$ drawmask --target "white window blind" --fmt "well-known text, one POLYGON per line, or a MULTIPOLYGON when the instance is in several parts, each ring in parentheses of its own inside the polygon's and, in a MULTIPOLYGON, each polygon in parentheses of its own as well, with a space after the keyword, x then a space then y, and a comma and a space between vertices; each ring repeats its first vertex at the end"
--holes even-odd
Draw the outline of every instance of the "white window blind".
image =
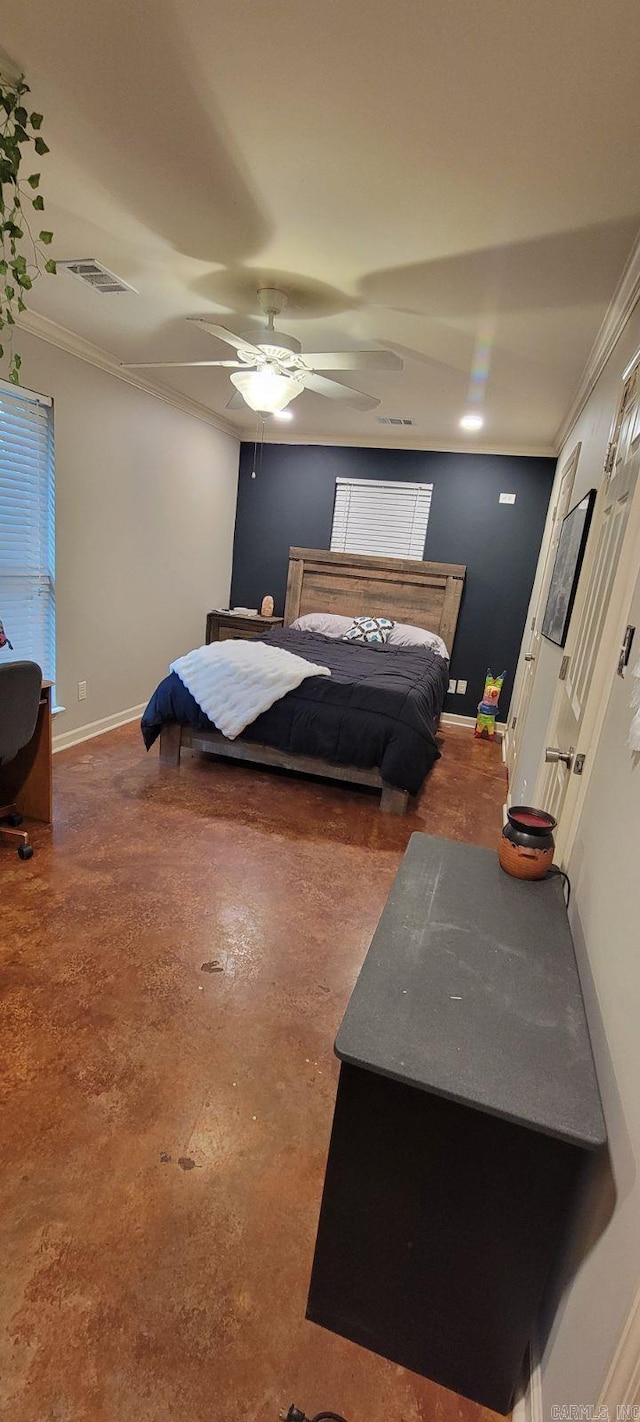
POLYGON ((349 480, 337 478, 330 550, 388 556, 423 559, 433 488, 432 484, 388 482, 381 480, 349 480))
POLYGON ((0 380, 0 618, 13 649, 0 648, 0 662, 26 659, 38 662, 46 678, 55 679, 55 583, 53 416, 51 400, 0 380))

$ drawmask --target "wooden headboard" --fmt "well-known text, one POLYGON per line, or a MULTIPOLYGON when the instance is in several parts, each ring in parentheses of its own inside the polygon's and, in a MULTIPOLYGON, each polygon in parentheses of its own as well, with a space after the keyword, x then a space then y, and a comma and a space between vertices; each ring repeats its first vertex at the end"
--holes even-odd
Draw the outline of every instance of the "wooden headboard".
POLYGON ((313 612, 329 612, 346 616, 381 615, 437 633, 451 652, 457 623, 466 571, 466 566, 300 548, 290 548, 284 621, 287 626, 298 617, 313 612))

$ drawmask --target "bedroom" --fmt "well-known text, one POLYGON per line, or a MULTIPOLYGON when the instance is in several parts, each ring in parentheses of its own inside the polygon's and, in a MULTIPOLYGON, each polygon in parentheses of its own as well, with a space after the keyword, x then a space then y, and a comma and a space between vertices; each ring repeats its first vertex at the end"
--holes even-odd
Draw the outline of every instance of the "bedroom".
MULTIPOLYGON (((640 207, 625 155, 633 151, 636 70, 631 6, 556 6, 525 16, 502 3, 401 6, 406 26, 383 4, 250 6, 187 4, 36 5, 3 23, 2 77, 24 70, 49 151, 41 157, 41 186, 58 274, 35 280, 15 334, 22 388, 54 402, 35 406, 41 423, 53 420, 55 448, 55 666, 53 828, 33 827, 29 863, 0 845, 5 951, 3 995, 11 1068, 3 1222, 11 1273, 3 1335, 3 1403, 16 1418, 206 1415, 267 1421, 294 1400, 310 1414, 326 1405, 354 1422, 480 1415, 472 1404, 306 1321, 305 1306, 335 1092, 334 1036, 412 831, 494 847, 508 787, 500 746, 473 739, 473 724, 487 669, 505 671, 499 727, 522 692, 526 628, 539 595, 559 478, 579 442, 574 499, 599 486, 624 376, 640 345, 633 260, 640 207), (432 489, 422 559, 466 570, 436 749, 422 795, 400 816, 379 813, 379 790, 190 754, 165 769, 140 740, 139 717, 172 662, 203 643, 207 613, 273 598, 283 617, 290 549, 330 551, 337 480, 432 489), (391 364, 325 372, 379 405, 359 409, 310 387, 262 423, 246 404, 229 409, 231 369, 128 366, 233 360, 235 349, 187 317, 260 340, 265 322, 257 291, 285 292, 273 328, 316 354, 391 353, 391 364), (63 269, 63 262, 93 258, 125 288, 106 295, 63 269), (459 425, 470 413, 485 420, 474 432, 459 425)), ((597 1402, 640 1279, 629 1211, 639 1132, 633 1108, 635 966, 625 946, 636 911, 625 857, 611 854, 616 816, 588 799, 618 751, 616 707, 599 730, 569 864, 574 936, 589 967, 585 986, 621 1207, 560 1306, 541 1368, 545 1403, 597 1402), (617 952, 604 951, 603 920, 615 925, 617 952), (586 1298, 597 1290, 602 1303, 588 1326, 586 1298)), ((510 779, 528 803, 533 793, 563 651, 544 640, 510 779)), ((615 642, 634 619, 622 604, 600 635, 615 642)), ((619 782, 626 817, 638 814, 632 772, 619 782)), ((343 615, 385 615, 359 594, 343 615)), ((5 602, 0 615, 17 655, 22 649, 5 602)))

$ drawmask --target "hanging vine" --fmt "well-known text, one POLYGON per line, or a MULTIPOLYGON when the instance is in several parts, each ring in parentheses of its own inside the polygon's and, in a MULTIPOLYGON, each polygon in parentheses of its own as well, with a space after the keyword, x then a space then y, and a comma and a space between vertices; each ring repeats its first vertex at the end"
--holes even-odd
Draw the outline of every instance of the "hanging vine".
MULTIPOLYGON (((14 384, 20 383, 21 357, 14 348, 14 331, 17 315, 26 310, 25 294, 31 290, 36 279, 44 272, 56 274, 56 262, 45 254, 53 239, 52 231, 41 229, 35 237, 31 225, 34 215, 44 212, 44 199, 39 191, 40 171, 25 174, 25 161, 33 154, 44 157, 49 149, 41 133, 43 116, 36 112, 28 113, 26 96, 31 92, 23 76, 16 80, 7 81, 0 75, 0 358, 9 359, 8 380, 14 384)), ((27 161, 26 170, 32 165, 27 161)))

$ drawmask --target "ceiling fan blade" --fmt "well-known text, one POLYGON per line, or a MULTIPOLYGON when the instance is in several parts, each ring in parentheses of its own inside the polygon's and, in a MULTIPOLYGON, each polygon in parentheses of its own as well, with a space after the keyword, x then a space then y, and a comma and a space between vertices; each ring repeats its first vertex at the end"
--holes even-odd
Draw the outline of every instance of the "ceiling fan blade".
POLYGON ((202 360, 198 361, 170 361, 129 363, 120 361, 120 368, 135 369, 194 367, 224 367, 236 369, 246 369, 246 363, 230 360, 202 360))
POLYGON ((263 353, 249 341, 236 334, 223 325, 219 325, 204 318, 190 317, 188 319, 202 326, 205 330, 239 350, 247 350, 260 359, 264 359, 263 353))
POLYGON ((312 372, 301 372, 305 387, 321 395, 335 400, 339 400, 357 409, 364 410, 372 409, 379 405, 379 399, 362 393, 342 384, 312 372))
POLYGON ((313 370, 349 370, 372 369, 399 370, 403 369, 403 360, 391 350, 380 350, 303 353, 301 358, 306 366, 313 370))
POLYGON ((243 397, 239 391, 234 391, 234 393, 226 403, 225 408, 233 410, 238 409, 249 409, 243 397))

